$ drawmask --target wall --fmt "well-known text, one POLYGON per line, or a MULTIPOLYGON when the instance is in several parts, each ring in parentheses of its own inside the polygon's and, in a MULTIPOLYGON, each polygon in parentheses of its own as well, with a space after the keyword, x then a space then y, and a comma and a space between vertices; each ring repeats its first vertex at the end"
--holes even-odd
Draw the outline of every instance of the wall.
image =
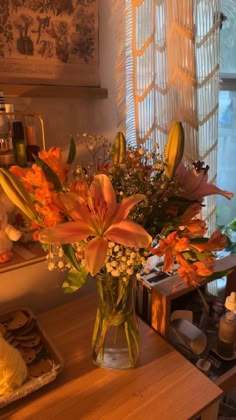
MULTIPOLYGON (((101 87, 108 88, 108 98, 104 99, 84 98, 13 98, 6 98, 8 102, 14 103, 15 109, 28 112, 35 112, 41 114, 44 120, 45 126, 45 134, 47 146, 54 145, 66 145, 71 134, 75 136, 79 133, 87 132, 91 134, 102 134, 112 139, 116 132, 116 123, 115 92, 112 68, 114 61, 114 37, 111 10, 111 2, 107 0, 100 0, 99 4, 100 22, 99 42, 100 48, 100 69, 101 87)), ((76 297, 78 293, 74 296, 65 296, 61 290, 61 286, 66 274, 58 274, 58 272, 49 272, 44 263, 31 266, 1 274, 0 279, 0 305, 2 310, 16 304, 21 304, 29 306, 36 312, 47 309, 69 299, 76 297)), ((79 293, 85 293, 92 288, 91 280, 89 286, 85 286, 79 293)))
POLYGON ((85 285, 78 291, 72 294, 65 294, 62 288, 62 284, 66 277, 66 273, 55 270, 50 272, 48 271, 46 262, 43 261, 24 267, 0 274, 0 302, 1 312, 8 310, 9 308, 22 306, 31 308, 35 314, 71 300, 95 290, 94 280, 90 277, 85 285))
POLYGON ((15 98, 7 97, 6 101, 15 105, 15 109, 27 112, 35 112, 41 114, 44 120, 45 126, 46 142, 48 146, 53 145, 63 145, 67 143, 71 134, 75 136, 79 133, 88 132, 92 134, 102 134, 113 138, 116 130, 115 90, 112 69, 115 57, 114 48, 114 35, 111 12, 111 1, 103 0, 99 0, 99 46, 100 68, 100 86, 108 89, 108 98, 104 99, 86 98, 70 98, 66 97, 50 98, 15 98))

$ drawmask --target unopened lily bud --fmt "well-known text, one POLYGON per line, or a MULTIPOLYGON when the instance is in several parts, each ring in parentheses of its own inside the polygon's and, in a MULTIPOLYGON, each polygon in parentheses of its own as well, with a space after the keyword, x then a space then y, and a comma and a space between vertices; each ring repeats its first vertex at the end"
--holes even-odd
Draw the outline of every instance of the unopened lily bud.
POLYGON ((165 173, 166 177, 170 180, 172 179, 174 175, 176 170, 182 159, 184 150, 184 132, 183 127, 181 122, 175 122, 175 123, 171 129, 168 137, 166 146, 165 151, 165 173))

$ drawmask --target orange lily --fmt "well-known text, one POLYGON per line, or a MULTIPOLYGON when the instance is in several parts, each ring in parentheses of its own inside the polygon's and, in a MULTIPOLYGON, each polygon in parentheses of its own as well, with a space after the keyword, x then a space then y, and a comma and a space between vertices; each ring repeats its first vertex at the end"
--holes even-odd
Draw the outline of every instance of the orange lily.
POLYGON ((191 285, 191 284, 195 286, 199 285, 204 278, 209 276, 213 273, 214 269, 214 259, 212 258, 207 258, 202 261, 197 261, 190 264, 186 260, 180 253, 176 258, 179 265, 178 272, 181 278, 186 284, 191 285))
POLYGON ((193 203, 195 204, 191 204, 184 212, 180 218, 181 219, 181 223, 184 225, 194 218, 196 216, 201 212, 202 207, 200 203, 193 203))
POLYGON ((194 167, 195 168, 190 169, 186 169, 183 163, 181 162, 176 170, 176 174, 179 178, 182 185, 183 190, 180 195, 191 200, 195 200, 202 201, 205 196, 213 195, 217 194, 222 195, 228 199, 233 198, 234 194, 230 192, 219 189, 216 185, 207 182, 208 180, 208 173, 207 175, 208 168, 203 167, 204 162, 197 162, 194 167))
POLYGON ((155 255, 159 256, 163 256, 164 254, 164 263, 163 270, 164 272, 168 272, 173 268, 174 262, 174 257, 180 253, 188 249, 189 249, 189 240, 186 238, 180 238, 178 237, 178 233, 179 232, 175 231, 171 233, 170 233, 167 237, 159 240, 159 244, 157 248, 151 248, 150 251, 155 255))
POLYGON ((70 193, 60 194, 60 197, 70 215, 75 221, 63 223, 58 225, 53 228, 44 230, 40 233, 39 237, 42 242, 62 244, 69 243, 73 243, 87 239, 90 239, 84 250, 85 256, 85 262, 89 272, 94 275, 100 271, 104 264, 107 255, 108 245, 108 241, 113 241, 122 245, 132 247, 144 248, 148 247, 152 240, 151 236, 139 225, 131 221, 125 220, 133 206, 145 198, 143 194, 138 194, 125 198, 119 203, 116 202, 116 197, 115 192, 110 180, 106 175, 101 174, 95 176, 88 190, 86 198, 75 193, 70 193))
POLYGON ((206 222, 200 219, 194 219, 192 220, 191 220, 185 224, 184 229, 181 230, 181 235, 184 235, 182 236, 192 238, 195 237, 202 237, 206 234, 207 230, 206 222))
POLYGON ((51 147, 48 151, 44 150, 43 150, 39 152, 39 156, 58 176, 62 183, 64 183, 67 177, 69 169, 69 164, 62 164, 62 156, 61 149, 58 147, 51 147))
POLYGON ((216 230, 211 236, 207 242, 201 243, 194 243, 191 245, 192 247, 193 248, 200 252, 205 252, 218 251, 224 249, 227 245, 227 239, 225 235, 219 230, 216 230))

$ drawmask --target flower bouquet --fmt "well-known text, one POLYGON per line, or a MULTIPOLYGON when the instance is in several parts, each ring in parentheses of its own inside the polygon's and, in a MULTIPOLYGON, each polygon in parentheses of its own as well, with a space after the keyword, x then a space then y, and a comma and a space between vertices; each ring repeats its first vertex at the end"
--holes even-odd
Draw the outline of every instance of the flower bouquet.
POLYGON ((188 284, 199 285, 206 276, 212 276, 214 269, 215 251, 224 248, 226 244, 226 238, 219 230, 207 237, 206 223, 198 217, 203 203, 203 197, 212 194, 221 194, 228 198, 232 197, 231 193, 221 190, 207 182, 207 169, 202 162, 194 162, 191 168, 186 168, 182 161, 184 146, 184 131, 181 123, 176 121, 170 131, 164 155, 160 153, 157 144, 150 153, 142 147, 132 147, 128 145, 122 133, 118 132, 113 145, 102 137, 84 135, 79 141, 84 144, 91 158, 89 163, 73 165, 76 154, 75 141, 71 139, 67 162, 62 162, 62 149, 53 147, 46 151, 41 151, 31 168, 11 167, 10 172, 0 168, 0 183, 9 197, 32 222, 31 228, 34 232, 34 238, 42 243, 48 254, 48 269, 68 270, 68 276, 63 285, 66 292, 73 292, 79 289, 86 281, 89 274, 96 278, 99 301, 92 342, 93 361, 100 366, 112 367, 114 359, 116 367, 127 368, 136 364, 139 351, 139 337, 133 302, 133 279, 149 269, 149 256, 154 255, 163 258, 163 271, 170 272, 176 262, 181 279, 188 284))

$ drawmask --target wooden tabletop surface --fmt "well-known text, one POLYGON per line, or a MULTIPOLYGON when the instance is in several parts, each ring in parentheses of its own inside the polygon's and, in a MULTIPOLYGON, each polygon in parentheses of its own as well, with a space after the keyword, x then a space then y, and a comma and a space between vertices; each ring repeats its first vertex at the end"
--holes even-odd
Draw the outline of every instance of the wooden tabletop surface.
POLYGON ((91 339, 96 307, 96 295, 88 295, 74 300, 37 316, 38 320, 64 359, 64 367, 56 379, 39 390, 7 406, 0 411, 0 419, 21 420, 46 420, 55 419, 60 420, 97 419, 121 420, 125 419, 185 420, 192 418, 219 398, 222 392, 217 386, 174 349, 146 324, 140 321, 141 355, 139 364, 136 368, 128 370, 110 370, 97 367, 92 364, 91 357, 91 339))

